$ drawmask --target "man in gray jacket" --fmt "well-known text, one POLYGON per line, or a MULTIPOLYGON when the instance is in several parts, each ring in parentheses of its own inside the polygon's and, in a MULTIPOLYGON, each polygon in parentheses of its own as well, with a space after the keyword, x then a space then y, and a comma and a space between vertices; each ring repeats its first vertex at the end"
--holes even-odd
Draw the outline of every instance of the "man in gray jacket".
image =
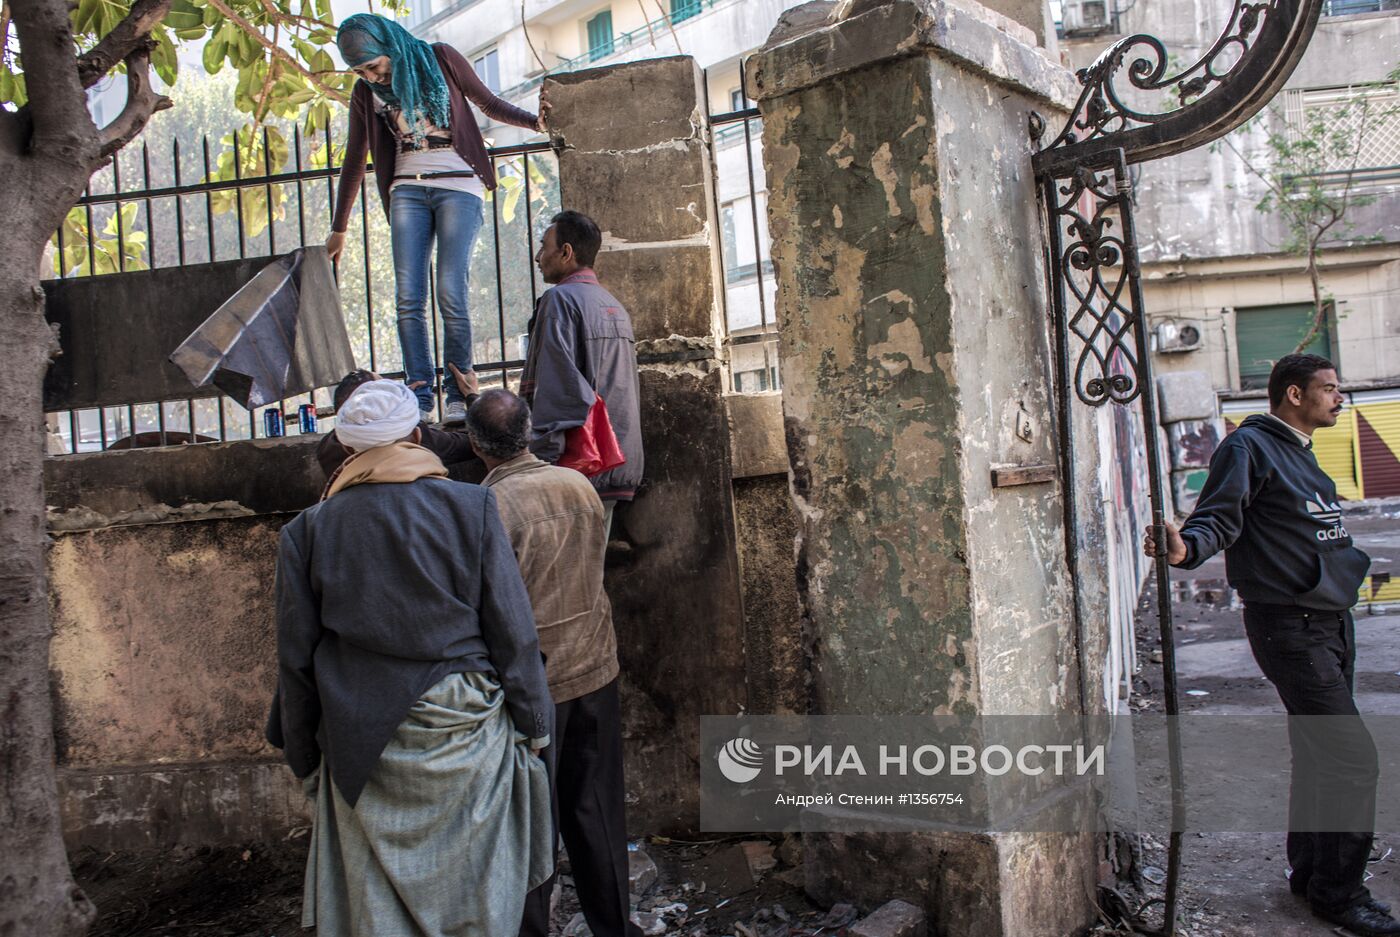
POLYGON ((522 397, 530 404, 534 429, 529 450, 542 460, 554 464, 565 452, 566 432, 584 424, 596 399, 601 397, 626 462, 590 478, 605 506, 605 525, 610 529, 613 508, 618 501, 631 501, 641 481, 644 467, 639 408, 639 381, 632 323, 621 303, 600 284, 592 268, 602 243, 598 224, 581 213, 566 210, 554 216, 535 258, 545 282, 555 285, 540 297, 529 326, 529 340, 520 388, 522 397))

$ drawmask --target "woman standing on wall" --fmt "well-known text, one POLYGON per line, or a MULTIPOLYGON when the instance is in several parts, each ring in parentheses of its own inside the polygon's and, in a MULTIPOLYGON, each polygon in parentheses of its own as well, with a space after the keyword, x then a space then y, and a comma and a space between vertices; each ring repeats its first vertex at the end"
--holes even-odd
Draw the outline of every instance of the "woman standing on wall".
MULTIPOLYGON (((482 223, 484 194, 496 185, 494 170, 468 100, 495 121, 543 132, 549 106, 542 96, 539 117, 496 97, 460 53, 443 43, 428 45, 391 20, 372 14, 355 14, 340 25, 336 41, 343 59, 360 78, 351 94, 349 131, 331 234, 326 246, 334 261, 343 250, 350 212, 362 184, 367 150, 372 157, 381 198, 390 220, 396 285, 397 326, 406 374, 426 419, 433 408, 437 371, 431 350, 427 313, 429 260, 434 237, 438 242, 436 277, 437 299, 444 326, 444 373, 449 362, 464 372, 472 370, 472 347, 467 288, 472 247, 482 223)), ((444 423, 465 421, 465 404, 454 381, 446 380, 444 423)))

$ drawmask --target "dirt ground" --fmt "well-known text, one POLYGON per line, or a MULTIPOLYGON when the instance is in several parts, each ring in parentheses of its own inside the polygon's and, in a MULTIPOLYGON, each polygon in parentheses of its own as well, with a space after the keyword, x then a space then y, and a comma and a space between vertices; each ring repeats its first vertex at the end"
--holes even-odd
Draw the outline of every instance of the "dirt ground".
MULTIPOLYGON (((299 924, 306 839, 304 835, 274 846, 183 849, 104 855, 87 850, 73 858, 77 881, 99 908, 99 920, 90 933, 96 937, 304 937, 299 924)), ((819 933, 838 937, 857 916, 852 908, 819 909, 806 899, 791 872, 794 856, 778 837, 759 851, 772 854, 755 874, 738 837, 689 844, 663 839, 634 843, 654 860, 657 876, 637 902, 655 933, 702 935, 737 934, 743 937, 802 937, 819 933)), ((587 937, 587 929, 580 930, 577 900, 565 861, 551 931, 556 935, 587 937)))
MULTIPOLYGON (((1288 892, 1282 834, 1188 834, 1184 839, 1181 897, 1183 937, 1307 937, 1344 932, 1312 916, 1306 903, 1288 892)), ((1214 558, 1195 571, 1173 570, 1174 606, 1179 681, 1184 712, 1251 714, 1284 712, 1275 691, 1259 672, 1248 651, 1238 600, 1226 583, 1223 559, 1214 558)), ((1400 602, 1383 579, 1400 565, 1400 502, 1377 505, 1364 514, 1348 514, 1343 521, 1359 545, 1372 556, 1376 602, 1359 604, 1355 611, 1357 643, 1356 692, 1359 708, 1366 714, 1400 714, 1400 602)), ((1134 710, 1161 713, 1160 641, 1154 588, 1149 584, 1141 602, 1137 633, 1141 671, 1134 679, 1134 710)), ((1374 895, 1400 909, 1400 834, 1378 834, 1368 884, 1374 895)), ((1146 839, 1143 859, 1153 879, 1167 866, 1165 839, 1146 839)), ((1162 889, 1148 883, 1146 897, 1161 897, 1162 889)), ((1288 771, 1288 753, 1280 752, 1279 771, 1288 771)))

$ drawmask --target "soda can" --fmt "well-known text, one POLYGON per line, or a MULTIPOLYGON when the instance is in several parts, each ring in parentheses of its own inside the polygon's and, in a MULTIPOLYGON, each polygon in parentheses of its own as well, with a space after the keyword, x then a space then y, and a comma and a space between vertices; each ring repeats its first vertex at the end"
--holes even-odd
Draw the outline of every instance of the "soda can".
POLYGON ((315 434, 317 431, 317 417, 315 405, 310 404, 301 404, 298 409, 299 432, 302 434, 315 434))
POLYGON ((285 435, 284 417, 280 407, 270 407, 264 410, 264 432, 266 437, 280 437, 285 435))

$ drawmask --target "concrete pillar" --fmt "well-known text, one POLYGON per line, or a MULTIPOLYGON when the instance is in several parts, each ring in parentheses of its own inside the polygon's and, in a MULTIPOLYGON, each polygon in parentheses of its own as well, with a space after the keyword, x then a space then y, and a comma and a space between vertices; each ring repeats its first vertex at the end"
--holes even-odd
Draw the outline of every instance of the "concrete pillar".
POLYGON ((554 76, 545 83, 553 108, 552 123, 568 145, 560 156, 561 205, 593 216, 605 235, 596 269, 601 281, 628 308, 638 340, 646 469, 643 488, 634 502, 618 509, 610 546, 607 584, 619 640, 630 824, 638 831, 692 830, 698 828, 698 715, 737 713, 746 707, 745 640, 731 479, 731 451, 718 342, 721 321, 718 235, 702 76, 692 58, 670 57, 554 76))
MULTIPOLYGON (((813 701, 820 712, 837 714, 1061 714, 1079 711, 1081 690, 1097 695, 1096 676, 1080 673, 1053 428, 1048 308, 1028 123, 1034 109, 1057 127, 1074 92, 1071 76, 1049 60, 1031 32, 967 0, 856 0, 788 21, 748 63, 749 86, 762 112, 778 295, 784 416, 799 523, 799 588, 813 652, 813 701), (996 485, 993 469, 1050 467, 1048 481, 996 485)), ((1091 920, 1095 839, 1088 835, 845 834, 808 837, 807 884, 814 898, 874 904, 899 896, 924 907, 934 933, 1025 937, 1071 933, 1091 920)))

